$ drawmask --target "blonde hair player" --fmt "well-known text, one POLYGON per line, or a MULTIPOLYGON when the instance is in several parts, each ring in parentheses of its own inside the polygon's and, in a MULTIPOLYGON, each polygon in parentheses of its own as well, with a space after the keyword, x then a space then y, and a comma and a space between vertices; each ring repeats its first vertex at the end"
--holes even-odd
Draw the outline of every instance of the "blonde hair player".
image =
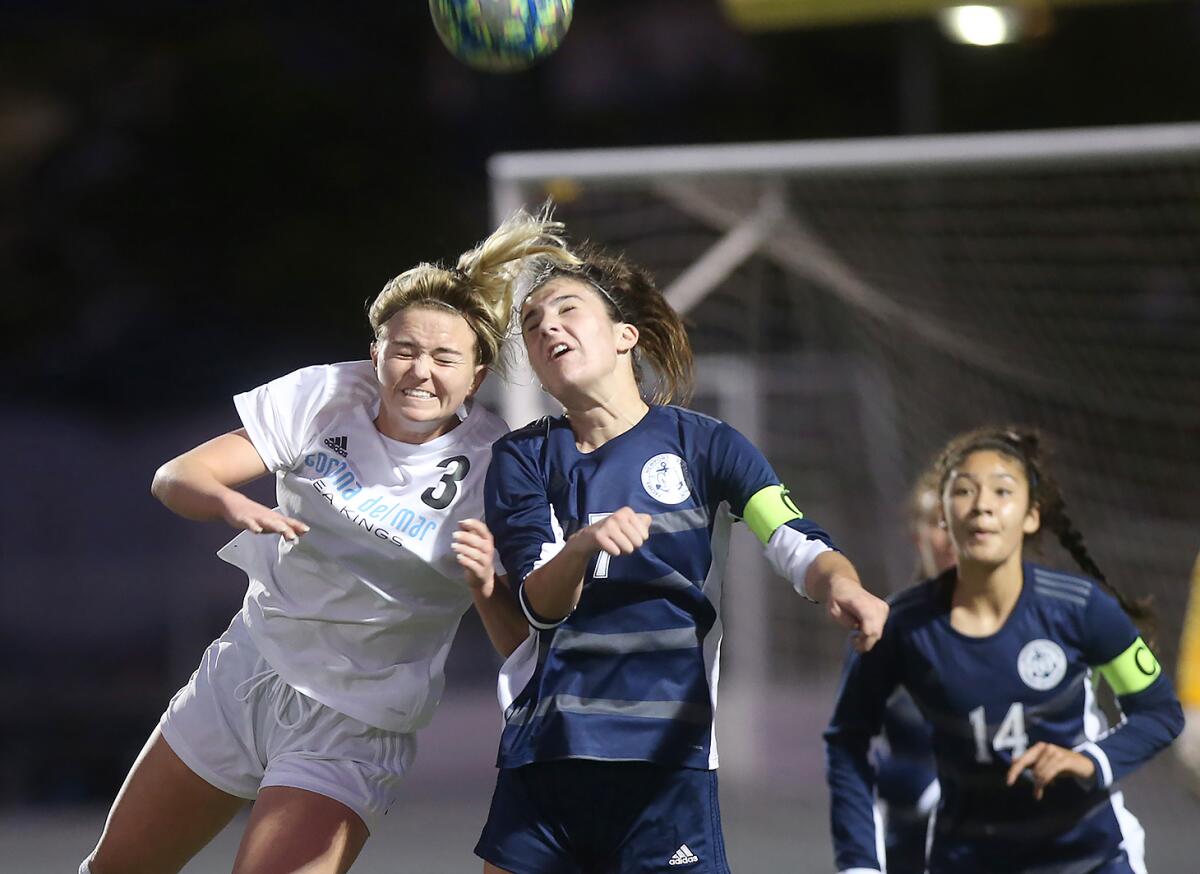
MULTIPOLYGON (((829 536, 798 511, 763 455, 728 424, 666 403, 689 394, 692 368, 691 347, 680 320, 644 270, 599 252, 584 252, 581 265, 550 264, 538 274, 520 310, 524 343, 540 383, 564 407, 564 415, 536 422, 497 441, 487 483, 487 520, 530 622, 538 630, 506 663, 500 682, 505 715, 495 796, 476 853, 486 860, 485 871, 521 874, 645 871, 727 872, 717 799, 714 723, 725 555, 731 523, 740 517, 761 541, 769 562, 802 594, 824 603, 832 618, 857 632, 860 649, 874 645, 887 615, 886 604, 863 589, 850 562, 830 545, 829 536)), ((731 587, 755 582, 734 578, 731 587)))
POLYGON ((941 797, 931 824, 925 870, 929 874, 1045 874, 1048 870, 1096 874, 1145 874, 1144 831, 1125 806, 1117 781, 1168 745, 1182 727, 1182 713, 1173 689, 1134 623, 1149 618, 1146 605, 1131 600, 1106 580, 1067 513, 1064 498, 1046 464, 1040 436, 1028 429, 986 428, 959 435, 945 447, 936 465, 943 517, 956 550, 956 566, 895 596, 883 636, 871 653, 850 654, 835 711, 826 735, 832 830, 837 869, 844 874, 881 872, 868 752, 892 690, 903 684, 932 726, 941 797), (1086 575, 1065 573, 1025 561, 1023 544, 1044 528, 1052 532, 1086 575), (1094 672, 1101 674, 1118 698, 1124 717, 1109 730, 1091 687, 1094 672))
POLYGON ((303 368, 234 398, 243 427, 203 443, 159 468, 152 491, 170 509, 189 520, 222 519, 241 532, 217 554, 245 571, 250 581, 242 610, 205 653, 192 679, 173 698, 119 791, 96 849, 80 867, 81 874, 167 874, 178 871, 251 799, 256 800, 233 865, 234 874, 272 874, 296 871, 329 874, 348 871, 380 817, 397 801, 415 752, 414 733, 429 721, 443 691, 445 659, 463 613, 474 604, 496 649, 508 655, 529 631, 504 582, 495 579, 491 538, 482 522, 484 481, 492 442, 508 428, 472 399, 496 361, 511 312, 512 285, 524 257, 558 249, 546 243, 558 226, 519 212, 449 269, 423 263, 389 282, 370 306, 371 360, 303 368), (236 489, 271 472, 276 475, 278 507, 270 510, 236 489))

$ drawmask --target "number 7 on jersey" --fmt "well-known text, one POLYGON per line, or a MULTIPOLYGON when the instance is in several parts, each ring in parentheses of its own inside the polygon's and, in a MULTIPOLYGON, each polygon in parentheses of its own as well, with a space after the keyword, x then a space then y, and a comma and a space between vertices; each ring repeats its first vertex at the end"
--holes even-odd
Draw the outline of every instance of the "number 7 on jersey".
MULTIPOLYGON (((608 578, 609 572, 609 568, 612 556, 608 553, 601 550, 597 557, 593 573, 593 579, 601 579, 608 578)), ((588 525, 597 523, 612 515, 610 511, 609 513, 591 513, 588 517, 588 525)))

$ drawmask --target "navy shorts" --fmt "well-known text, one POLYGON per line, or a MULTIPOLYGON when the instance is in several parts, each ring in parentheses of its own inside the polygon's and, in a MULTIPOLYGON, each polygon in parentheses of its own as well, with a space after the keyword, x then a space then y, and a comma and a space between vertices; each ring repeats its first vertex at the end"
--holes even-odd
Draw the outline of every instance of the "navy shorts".
POLYGON ((678 872, 682 874, 730 874, 721 831, 716 771, 667 767, 645 762, 608 762, 568 759, 500 770, 488 818, 474 853, 511 874, 631 874, 635 872, 678 872))

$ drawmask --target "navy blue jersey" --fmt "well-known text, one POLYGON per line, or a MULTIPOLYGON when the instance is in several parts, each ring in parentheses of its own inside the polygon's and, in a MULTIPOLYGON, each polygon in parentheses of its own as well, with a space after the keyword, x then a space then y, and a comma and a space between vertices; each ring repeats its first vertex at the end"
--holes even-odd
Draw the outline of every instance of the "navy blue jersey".
MULTIPOLYGON (((731 522, 744 514, 753 528, 759 494, 779 487, 779 479, 765 459, 741 434, 723 422, 677 407, 653 407, 633 428, 587 454, 579 451, 566 417, 543 419, 496 442, 486 484, 487 521, 521 601, 538 631, 507 662, 500 681, 506 721, 498 763, 505 768, 561 758, 640 761, 707 769, 718 765, 713 733, 724 564, 731 522), (524 578, 555 555, 570 534, 625 506, 652 517, 649 539, 634 554, 614 557, 602 552, 589 563, 577 609, 558 625, 532 615, 524 596, 524 578)), ((767 550, 799 550, 805 543, 825 550, 828 536, 810 523, 794 518, 775 528, 767 550)))
POLYGON ((879 871, 872 803, 873 772, 867 762, 867 746, 880 727, 886 700, 897 685, 905 686, 931 726, 941 792, 928 863, 930 872, 1091 871, 1127 852, 1132 863, 1141 846, 1141 829, 1113 788, 1113 782, 1170 742, 1182 727, 1182 714, 1172 687, 1116 600, 1088 579, 1026 563, 1022 591, 1012 612, 998 633, 974 638, 952 629, 949 619, 954 570, 895 596, 882 639, 870 653, 849 656, 835 711, 826 735, 836 862, 840 871, 879 871), (1051 783, 1041 801, 1034 799, 1031 781, 1023 777, 1013 788, 1004 783, 1010 762, 1039 740, 1077 750, 1094 759, 1097 777, 1086 785, 1066 777, 1051 783), (1093 694, 1093 668, 1098 668, 1117 693, 1124 715, 1117 727, 1109 728, 1093 694))

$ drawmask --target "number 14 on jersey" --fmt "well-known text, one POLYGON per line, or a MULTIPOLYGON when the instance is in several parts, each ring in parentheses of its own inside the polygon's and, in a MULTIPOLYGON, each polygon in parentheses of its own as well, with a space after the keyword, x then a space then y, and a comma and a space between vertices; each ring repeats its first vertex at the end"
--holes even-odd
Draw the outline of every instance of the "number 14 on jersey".
POLYGON ((1009 751, 1010 761, 1020 757, 1028 748, 1028 736, 1025 730, 1023 706, 1020 702, 1015 702, 1009 708, 995 735, 989 745, 987 735, 988 728, 984 706, 980 706, 969 712, 968 716, 973 730, 976 749, 976 761, 980 763, 990 763, 994 761, 992 752, 1009 751))

